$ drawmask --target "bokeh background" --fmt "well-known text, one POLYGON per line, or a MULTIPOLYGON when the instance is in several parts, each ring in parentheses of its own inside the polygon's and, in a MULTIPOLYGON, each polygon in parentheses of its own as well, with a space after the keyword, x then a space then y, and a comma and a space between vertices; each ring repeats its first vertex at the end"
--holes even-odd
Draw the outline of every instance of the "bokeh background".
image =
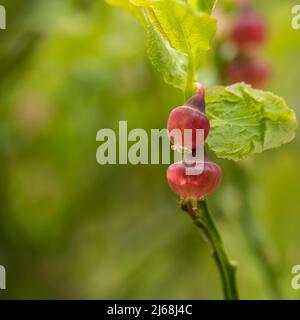
MULTIPOLYGON (((181 92, 166 85, 147 59, 145 33, 136 20, 122 10, 110 7, 101 0, 1 0, 7 11, 7 30, 0 32, 0 262, 7 269, 7 290, 0 291, 0 299, 111 299, 222 299, 219 276, 206 244, 187 216, 180 211, 176 197, 169 189, 165 177, 166 165, 98 165, 95 158, 96 150, 99 145, 95 139, 97 131, 102 128, 117 128, 119 120, 128 120, 129 128, 164 128, 170 109, 182 103, 181 92)), ((299 299, 300 292, 291 288, 291 267, 300 263, 300 206, 299 202, 300 178, 300 139, 299 134, 293 142, 280 148, 254 156, 238 165, 219 159, 214 159, 223 167, 224 177, 221 187, 208 199, 230 255, 238 261, 238 280, 241 297, 245 299, 269 299, 279 297, 286 299, 299 299), (261 263, 262 259, 267 261, 267 266, 261 263)), ((291 28, 291 8, 298 1, 262 0, 253 2, 258 11, 266 17, 270 36, 262 54, 272 65, 272 76, 268 88, 277 94, 283 96, 300 117, 300 32, 291 28)), ((204 66, 205 74, 209 79, 210 66, 204 66)))

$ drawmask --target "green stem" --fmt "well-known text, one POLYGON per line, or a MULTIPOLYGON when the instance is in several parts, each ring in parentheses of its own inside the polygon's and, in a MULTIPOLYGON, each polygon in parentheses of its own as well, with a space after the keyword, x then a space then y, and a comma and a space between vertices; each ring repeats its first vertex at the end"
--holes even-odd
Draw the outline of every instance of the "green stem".
POLYGON ((187 76, 187 78, 185 90, 184 95, 184 101, 186 101, 193 95, 195 90, 194 89, 195 71, 194 63, 191 58, 188 65, 187 76))
POLYGON ((182 205, 182 209, 189 213, 195 223, 195 225, 201 229, 210 244, 212 251, 212 255, 216 263, 221 278, 224 295, 224 299, 229 300, 239 300, 238 293, 236 282, 236 265, 235 261, 230 260, 224 248, 222 240, 207 206, 206 200, 204 200, 195 205, 190 203, 187 205, 182 205))

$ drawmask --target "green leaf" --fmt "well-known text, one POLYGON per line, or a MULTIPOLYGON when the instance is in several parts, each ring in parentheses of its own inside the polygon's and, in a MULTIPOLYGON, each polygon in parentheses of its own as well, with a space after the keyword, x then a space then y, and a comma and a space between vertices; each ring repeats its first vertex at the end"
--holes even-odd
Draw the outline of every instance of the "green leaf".
POLYGON ((200 10, 207 11, 205 12, 211 13, 215 6, 217 2, 217 0, 198 0, 198 5, 200 10))
POLYGON ((149 25, 147 34, 148 38, 148 54, 150 59, 152 63, 157 69, 163 75, 165 82, 178 88, 184 90, 187 76, 187 71, 188 59, 187 55, 179 52, 172 48, 169 44, 153 27, 149 25))
POLYGON ((144 7, 145 12, 148 16, 150 21, 153 26, 170 44, 174 48, 179 51, 188 55, 193 61, 197 61, 197 57, 198 53, 209 49, 211 45, 211 41, 216 31, 216 23, 215 19, 206 13, 195 12, 184 2, 177 0, 163 0, 159 1, 155 0, 131 0, 131 3, 144 7))
POLYGON ((207 142, 209 149, 215 152, 218 157, 238 161, 252 154, 261 152, 265 150, 278 147, 283 144, 291 141, 295 136, 295 131, 297 127, 297 122, 295 114, 287 105, 285 101, 272 93, 254 89, 243 83, 239 83, 228 87, 215 87, 207 91, 206 100, 206 112, 211 124, 211 130, 207 142))
POLYGON ((202 53, 210 48, 212 39, 216 30, 216 20, 207 13, 195 10, 182 0, 105 0, 110 4, 120 6, 137 16, 141 16, 144 24, 147 28, 151 27, 148 31, 148 43, 150 58, 155 67, 162 73, 166 82, 185 91, 185 95, 188 97, 194 93, 194 88, 195 74, 201 60, 202 53))
POLYGON ((122 8, 134 16, 141 22, 144 24, 145 24, 145 19, 139 7, 136 6, 129 1, 131 0, 105 0, 109 5, 121 7, 122 8))
POLYGON ((216 4, 217 0, 187 0, 187 2, 192 8, 209 13, 211 13, 214 8, 216 4))

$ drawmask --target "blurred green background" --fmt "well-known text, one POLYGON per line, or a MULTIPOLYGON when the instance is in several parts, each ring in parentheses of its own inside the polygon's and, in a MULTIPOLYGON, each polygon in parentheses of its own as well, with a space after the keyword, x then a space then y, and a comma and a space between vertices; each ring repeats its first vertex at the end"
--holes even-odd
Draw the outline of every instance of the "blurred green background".
MULTIPOLYGON (((199 232, 178 207, 176 196, 169 190, 165 177, 166 165, 98 165, 95 158, 96 150, 99 145, 95 140, 97 131, 102 128, 117 128, 119 120, 128 120, 129 128, 164 128, 170 109, 182 103, 182 94, 166 85, 147 59, 145 32, 131 16, 119 9, 110 7, 101 0, 1 0, 7 11, 7 31, 0 30, 0 262, 7 269, 7 290, 0 290, 0 299, 12 298, 17 299, 111 299, 222 299, 219 276, 208 249, 199 232)), ((219 159, 214 159, 223 167, 224 177, 221 187, 208 200, 223 235, 226 248, 238 262, 238 280, 241 299, 266 299, 273 298, 296 299, 300 297, 300 292, 291 288, 291 267, 300 263, 300 206, 299 201, 300 179, 300 135, 292 143, 249 159, 238 165, 219 159), (257 233, 253 235, 262 245, 269 266, 274 271, 267 272, 257 258, 261 253, 249 239, 253 225, 257 233)), ((268 19, 269 41, 262 55, 271 63, 273 72, 268 89, 285 98, 290 106, 300 115, 300 32, 291 28, 291 8, 297 1, 271 1, 254 1, 255 7, 268 19)))

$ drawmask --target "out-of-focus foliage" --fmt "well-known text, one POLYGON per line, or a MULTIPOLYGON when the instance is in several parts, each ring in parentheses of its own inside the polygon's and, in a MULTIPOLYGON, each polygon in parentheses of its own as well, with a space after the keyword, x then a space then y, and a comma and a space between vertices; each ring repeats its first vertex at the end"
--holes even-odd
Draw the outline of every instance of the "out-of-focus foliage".
MULTIPOLYGON (((95 139, 97 131, 102 128, 118 129, 118 120, 128 120, 129 128, 164 128, 170 108, 182 104, 181 93, 164 84, 160 74, 154 71, 146 56, 145 33, 135 19, 119 9, 110 7, 102 1, 88 0, 45 1, 29 0, 2 0, 7 9, 7 31, 0 30, 0 106, 0 262, 7 270, 7 291, 0 291, 1 298, 222 298, 217 271, 199 232, 179 209, 175 197, 169 189, 165 180, 166 165, 118 165, 98 166, 95 157, 97 146, 95 139)), ((292 143, 251 158, 242 164, 248 171, 249 202, 255 214, 255 223, 259 232, 263 232, 269 260, 274 264, 284 298, 298 298, 300 293, 291 288, 291 267, 300 263, 299 244, 300 137, 296 137, 292 143)), ((224 178, 220 189, 208 199, 224 237, 224 241, 232 256, 239 261, 238 278, 242 298, 272 298, 263 274, 245 239, 240 214, 243 203, 237 183, 239 176, 229 161, 216 160, 223 168, 224 178)), ((300 114, 299 81, 300 32, 291 28, 291 7, 294 1, 254 1, 266 18, 269 28, 269 41, 264 55, 272 63, 273 75, 269 89, 281 96, 300 114)), ((209 66, 204 66, 202 76, 208 83, 212 77, 209 66)))

